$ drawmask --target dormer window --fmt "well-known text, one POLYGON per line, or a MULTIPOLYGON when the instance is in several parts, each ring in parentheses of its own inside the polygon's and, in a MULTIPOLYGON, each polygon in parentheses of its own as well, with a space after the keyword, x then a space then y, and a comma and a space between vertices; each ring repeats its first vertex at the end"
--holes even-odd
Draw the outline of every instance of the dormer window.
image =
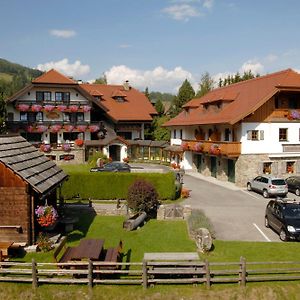
POLYGON ((125 100, 125 98, 121 96, 117 96, 113 98, 118 102, 124 102, 125 100))
POLYGON ((208 104, 204 104, 204 109, 208 110, 206 109, 208 109, 208 104))

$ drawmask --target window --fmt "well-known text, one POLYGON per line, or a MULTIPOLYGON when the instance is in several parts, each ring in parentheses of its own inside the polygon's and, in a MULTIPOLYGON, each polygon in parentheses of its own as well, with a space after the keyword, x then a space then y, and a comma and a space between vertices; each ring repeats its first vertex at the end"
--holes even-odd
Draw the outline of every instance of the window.
POLYGON ((36 121, 43 121, 43 112, 37 112, 35 117, 36 121))
POLYGON ((288 139, 288 129, 286 128, 279 128, 279 141, 287 141, 288 139))
POLYGON ((66 122, 70 122, 70 114, 68 113, 63 113, 63 121, 66 122))
POLYGON ((247 132, 247 139, 250 140, 256 141, 259 140, 264 140, 264 131, 262 130, 250 130, 248 131, 247 132))
POLYGON ((47 101, 51 101, 51 92, 49 92, 37 91, 36 94, 36 101, 38 102, 47 101))
POLYGON ((55 100, 57 101, 61 101, 68 102, 70 99, 70 93, 68 92, 56 92, 55 95, 55 100))
POLYGON ((177 138, 176 135, 176 128, 173 132, 173 138, 176 139, 177 138))
POLYGON ((51 101, 51 92, 44 92, 44 101, 51 101))
POLYGON ((83 122, 84 120, 84 113, 80 112, 81 113, 77 113, 76 119, 77 117, 77 122, 83 122))
POLYGON ((229 128, 226 128, 225 131, 224 139, 225 141, 229 141, 230 139, 230 133, 231 133, 229 128))
POLYGON ((28 112, 20 112, 20 121, 27 121, 28 114, 26 113, 28 112))
POLYGON ((270 162, 266 162, 264 163, 263 164, 263 173, 266 174, 270 174, 271 172, 271 167, 272 163, 270 162))
POLYGON ((10 121, 14 121, 14 113, 10 112, 8 112, 7 115, 7 120, 10 121))

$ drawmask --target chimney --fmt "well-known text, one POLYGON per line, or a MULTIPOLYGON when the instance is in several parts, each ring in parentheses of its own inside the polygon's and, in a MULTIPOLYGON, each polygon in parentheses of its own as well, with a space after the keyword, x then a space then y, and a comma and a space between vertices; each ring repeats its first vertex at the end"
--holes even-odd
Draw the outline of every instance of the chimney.
POLYGON ((130 89, 129 81, 127 80, 123 83, 123 87, 125 91, 129 91, 130 89))

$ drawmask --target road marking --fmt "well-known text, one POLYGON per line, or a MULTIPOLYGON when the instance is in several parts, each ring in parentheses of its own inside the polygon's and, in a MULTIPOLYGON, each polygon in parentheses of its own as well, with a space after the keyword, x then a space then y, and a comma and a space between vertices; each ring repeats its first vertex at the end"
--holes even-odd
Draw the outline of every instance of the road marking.
POLYGON ((251 193, 248 191, 242 190, 243 192, 252 197, 257 199, 261 199, 262 198, 255 195, 256 194, 251 193))
POLYGON ((254 222, 253 224, 254 226, 261 234, 268 242, 272 242, 271 241, 263 232, 254 222))

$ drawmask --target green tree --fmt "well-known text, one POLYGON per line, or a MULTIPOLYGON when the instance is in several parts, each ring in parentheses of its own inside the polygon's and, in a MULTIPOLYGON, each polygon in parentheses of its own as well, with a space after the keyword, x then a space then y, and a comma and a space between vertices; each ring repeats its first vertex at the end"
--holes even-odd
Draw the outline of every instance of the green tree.
POLYGON ((162 103, 161 99, 158 99, 155 104, 155 108, 159 116, 163 114, 164 114, 165 109, 164 108, 163 101, 162 103))
POLYGON ((160 116, 154 117, 154 119, 152 123, 153 132, 153 136, 154 140, 160 140, 169 141, 170 139, 170 131, 168 128, 164 127, 161 126, 170 119, 168 117, 164 115, 162 116, 160 116))
POLYGON ((148 87, 146 87, 144 93, 144 94, 149 100, 150 102, 150 95, 148 87))
POLYGON ((199 85, 199 89, 196 95, 197 97, 201 97, 208 93, 209 92, 214 88, 214 80, 213 80, 208 72, 205 72, 201 77, 201 79, 199 85))
POLYGON ((105 84, 106 86, 107 82, 107 78, 105 74, 104 73, 101 77, 97 78, 94 82, 96 84, 105 84))

